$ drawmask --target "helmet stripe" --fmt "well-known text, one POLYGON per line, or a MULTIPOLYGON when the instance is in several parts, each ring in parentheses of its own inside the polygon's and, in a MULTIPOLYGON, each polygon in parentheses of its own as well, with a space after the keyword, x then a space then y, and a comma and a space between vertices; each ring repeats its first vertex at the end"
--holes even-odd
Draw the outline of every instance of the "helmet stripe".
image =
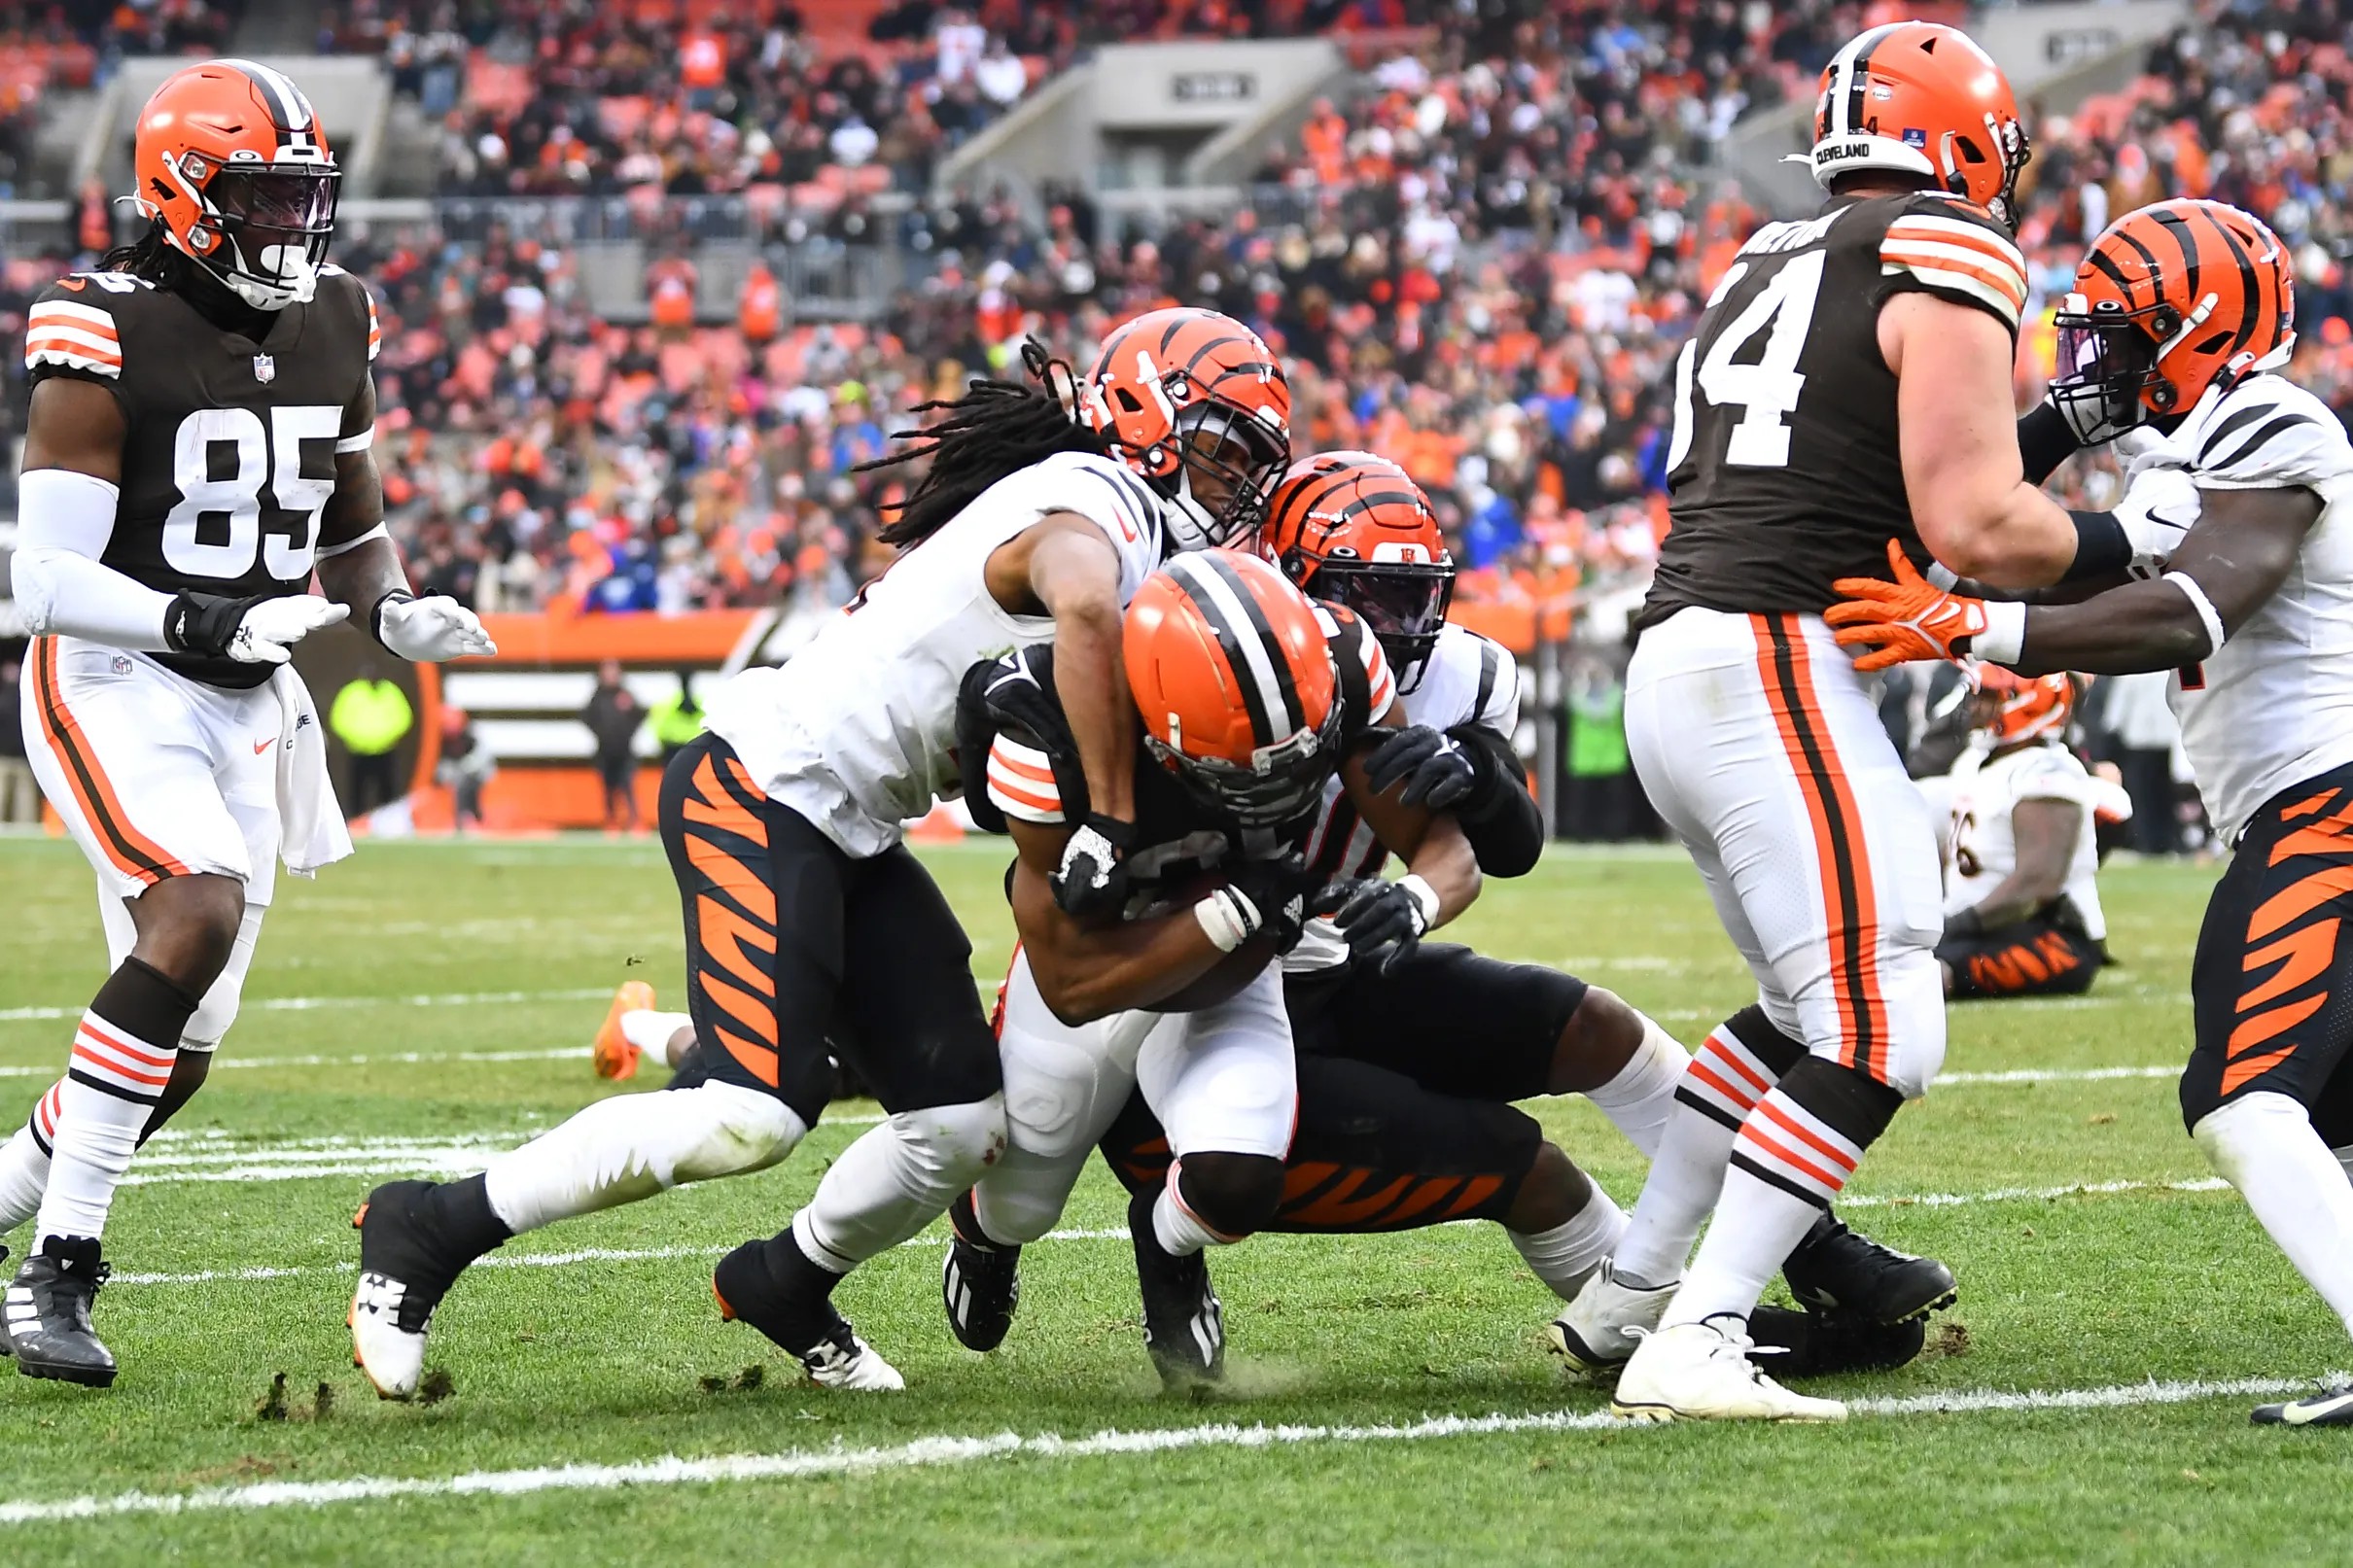
POLYGON ((2189 223, 2177 213, 2160 209, 2152 212, 2151 217, 2172 239, 2182 253, 2186 290, 2185 317, 2195 310, 2203 292, 2200 287, 2201 271, 2197 245, 2189 223))
POLYGON ((2236 236, 2206 208, 2202 206, 2195 209, 2222 237, 2225 247, 2235 261, 2242 289, 2242 305, 2239 311, 2239 324, 2228 356, 2233 358, 2246 349, 2255 332, 2261 312, 2261 293, 2253 260, 2236 236))
POLYGON ((1852 134, 1862 123, 1866 114, 1867 67, 1878 45, 1904 23, 1888 23, 1863 32, 1841 51, 1835 61, 1831 95, 1833 134, 1852 134))
POLYGON ((1288 660, 1262 610, 1236 569, 1214 550, 1187 552, 1173 559, 1169 570, 1183 585, 1217 636, 1234 672, 1259 746, 1278 745, 1305 727, 1304 711, 1294 685, 1288 660))
POLYGON ((275 127, 283 131, 310 130, 314 127, 315 117, 306 97, 287 76, 271 67, 248 59, 228 58, 220 62, 242 73, 253 83, 271 111, 275 127))

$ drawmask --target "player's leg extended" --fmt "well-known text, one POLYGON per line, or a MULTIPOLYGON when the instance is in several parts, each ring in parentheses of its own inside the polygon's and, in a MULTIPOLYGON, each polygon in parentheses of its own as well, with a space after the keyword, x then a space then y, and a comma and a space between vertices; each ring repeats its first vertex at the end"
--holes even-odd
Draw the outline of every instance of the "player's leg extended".
POLYGON ((1751 617, 1758 697, 1774 735, 1728 736, 1714 768, 1746 762, 1754 777, 1742 784, 1691 790, 1709 825, 1717 856, 1768 967, 1766 1000, 1786 996, 1809 1049, 1742 1118, 1709 1233, 1655 1333, 1631 1357, 1616 1406, 1634 1415, 1839 1419, 1844 1407, 1788 1396, 1746 1365, 1744 1321, 1768 1281, 1827 1207, 1904 1099, 1921 1094, 1944 1059, 1943 998, 1932 947, 1941 929, 1938 865, 1930 821, 1849 663, 1817 622, 1800 617, 1751 617), (1739 758, 1743 738, 1751 750, 1777 744, 1779 757, 1739 758))
POLYGON ((26 723, 29 755, 42 785, 98 873, 102 896, 128 902, 133 940, 77 1026, 66 1076, 54 1092, 50 1123, 51 1161, 36 1217, 35 1247, 8 1291, 8 1338, 25 1373, 104 1386, 116 1376, 113 1357, 89 1330, 89 1303, 105 1274, 99 1244, 114 1190, 175 1074, 182 1040, 202 998, 233 956, 252 868, 243 836, 223 796, 244 735, 228 738, 187 682, 143 660, 73 640, 52 638, 34 643, 26 723))
MULTIPOLYGON (((2195 1046, 2179 1087, 2185 1124, 2219 1174, 2229 1179, 2299 1272, 2353 1333, 2353 1189, 2314 1118, 2323 1105, 2332 1124, 2343 1121, 2342 1069, 2353 1036, 2345 997, 2353 982, 2353 950, 2342 927, 2353 902, 2345 888, 2353 861, 2353 769, 2344 769, 2285 793, 2257 813, 2210 901, 2193 966, 2195 1046)), ((2353 1399, 2340 1391, 2310 1400, 2261 1408, 2255 1419, 2292 1424, 2353 1424, 2353 1399)))
MULTIPOLYGON (((820 1380, 852 1387, 898 1387, 898 1376, 851 1333, 830 1299, 837 1281, 859 1265, 916 1235, 942 1213, 1005 1151, 1005 1112, 998 1046, 970 972, 970 944, 936 884, 910 852, 901 845, 847 866, 844 916, 836 936, 842 1023, 831 1038, 889 1114, 834 1160, 789 1230, 767 1240, 747 1243, 722 1260, 714 1278, 721 1298, 736 1313, 803 1358, 820 1380)), ((832 1066, 820 1053, 827 1086, 832 1066)))
POLYGON ((545 1134, 494 1160, 483 1173, 455 1182, 394 1181, 375 1189, 361 1212, 362 1272, 350 1314, 357 1359, 384 1398, 407 1398, 416 1386, 433 1310, 463 1269, 514 1235, 573 1216, 647 1198, 681 1183, 766 1168, 788 1156, 823 1109, 830 1068, 822 1044, 832 1014, 838 934, 824 934, 829 897, 838 908, 838 852, 795 842, 779 854, 777 831, 799 819, 758 795, 722 741, 703 736, 680 753, 665 776, 659 814, 684 914, 690 1002, 707 1048, 702 1076, 685 1076, 663 1091, 598 1100, 545 1134), (794 889, 793 926, 779 927, 779 888, 794 889))
POLYGON ((2100 946, 2082 933, 2048 919, 2034 919, 1995 930, 1941 940, 1935 953, 1947 975, 1947 994, 1953 999, 2082 994, 2090 989, 2106 957, 2100 946))

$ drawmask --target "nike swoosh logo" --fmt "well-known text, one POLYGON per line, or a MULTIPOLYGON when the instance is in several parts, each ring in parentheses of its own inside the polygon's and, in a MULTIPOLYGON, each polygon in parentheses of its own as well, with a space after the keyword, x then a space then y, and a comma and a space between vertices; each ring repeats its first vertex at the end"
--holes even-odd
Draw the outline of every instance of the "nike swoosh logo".
POLYGON ((276 737, 263 740, 254 743, 253 750, 255 755, 260 755, 275 743, 276 737))
POLYGON ((2332 1398, 2288 1404, 2283 1412, 2283 1423, 2290 1425, 2311 1424, 2336 1414, 2353 1402, 2353 1393, 2345 1393, 2332 1398))

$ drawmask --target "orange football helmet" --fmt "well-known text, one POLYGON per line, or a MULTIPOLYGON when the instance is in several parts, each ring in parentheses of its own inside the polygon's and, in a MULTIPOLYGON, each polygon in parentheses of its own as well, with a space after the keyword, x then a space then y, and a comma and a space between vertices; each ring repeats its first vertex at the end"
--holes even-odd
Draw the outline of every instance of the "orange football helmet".
POLYGON ((2029 678, 2001 666, 1978 662, 1963 667, 1973 691, 1973 726, 1988 734, 1997 748, 2033 740, 2062 737, 2071 719, 2076 691, 2073 678, 2063 672, 2029 678))
POLYGON ((1827 189, 1838 175, 1871 168, 1927 175, 1941 189, 1988 209, 2006 226, 2015 227, 2013 200, 2017 179, 2031 156, 2011 85, 1989 55, 1964 33, 1941 24, 1906 20, 1870 29, 1843 47, 1822 74, 1810 161, 1816 181, 1827 189))
POLYGON ((1345 450, 1320 453, 1293 465, 1274 494, 1261 539, 1266 553, 1309 595, 1347 607, 1366 622, 1381 644, 1403 692, 1417 687, 1447 617, 1456 572, 1426 496, 1399 466, 1373 453, 1345 450))
POLYGON ((168 245, 207 270, 258 310, 275 310, 311 297, 333 235, 340 173, 308 98, 283 73, 250 60, 215 59, 188 67, 167 77, 139 114, 134 142, 135 199, 142 214, 159 223, 168 245))
POLYGON ((1126 671, 1150 753, 1202 799, 1248 827, 1287 822, 1315 806, 1341 757, 1342 694, 1321 613, 1271 564, 1234 549, 1182 552, 1145 579, 1125 614, 1122 642, 1126 671))
POLYGON ((1083 418, 1113 453, 1145 477, 1168 502, 1171 541, 1179 549, 1203 548, 1235 540, 1259 525, 1272 492, 1289 461, 1290 391, 1277 356, 1248 327, 1225 315, 1190 306, 1147 311, 1112 331, 1079 392, 1083 418))
POLYGON ((2086 445, 2108 440, 2155 416, 2188 411, 2215 385, 2227 389, 2247 374, 2285 365, 2293 352, 2293 276, 2285 247, 2264 223, 2240 209, 2213 200, 2175 198, 2139 209, 2116 221, 2093 242, 2055 319, 2057 365, 2051 397, 2086 445))

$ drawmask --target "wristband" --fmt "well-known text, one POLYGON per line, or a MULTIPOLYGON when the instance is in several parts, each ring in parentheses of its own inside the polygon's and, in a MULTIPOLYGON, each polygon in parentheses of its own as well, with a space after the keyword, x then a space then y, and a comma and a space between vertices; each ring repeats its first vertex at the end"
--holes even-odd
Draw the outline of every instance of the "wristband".
POLYGON ((1254 905, 1234 888, 1220 888, 1200 900, 1192 907, 1195 917, 1209 940, 1222 953, 1233 953, 1255 933, 1260 923, 1260 918, 1254 905))
POLYGON ((2025 481, 2039 485, 2080 448, 2076 434, 2063 413, 2053 403, 2046 401, 2018 420, 2017 431, 2025 481))
POLYGON ((2159 580, 2174 584, 2189 600, 2206 632, 2208 644, 2203 656, 2210 655, 2222 646, 2226 638, 2224 624, 2217 610, 2196 580, 2183 572, 2165 572, 2159 580))
POLYGON ((2065 583, 2116 575, 2129 569, 2133 558, 2133 545, 2123 524, 2113 512, 2071 510, 2068 514, 2077 532, 2077 551, 2059 580, 2065 583))
POLYGON ((2006 601, 1985 601, 1984 607, 1987 623, 1986 628, 1972 638, 1968 655, 1983 661, 2004 665, 2015 665, 2021 657, 2027 607, 2021 603, 2006 601))
POLYGON ((1426 880, 1416 874, 1409 874, 1397 880, 1399 886, 1414 901, 1421 915, 1422 930, 1426 930, 1437 924, 1442 902, 1436 890, 1426 880))
POLYGON ((413 602, 417 596, 405 588, 398 588, 388 592, 377 601, 371 610, 369 624, 371 637, 382 646, 383 643, 381 627, 383 613, 386 607, 395 602, 413 602))

